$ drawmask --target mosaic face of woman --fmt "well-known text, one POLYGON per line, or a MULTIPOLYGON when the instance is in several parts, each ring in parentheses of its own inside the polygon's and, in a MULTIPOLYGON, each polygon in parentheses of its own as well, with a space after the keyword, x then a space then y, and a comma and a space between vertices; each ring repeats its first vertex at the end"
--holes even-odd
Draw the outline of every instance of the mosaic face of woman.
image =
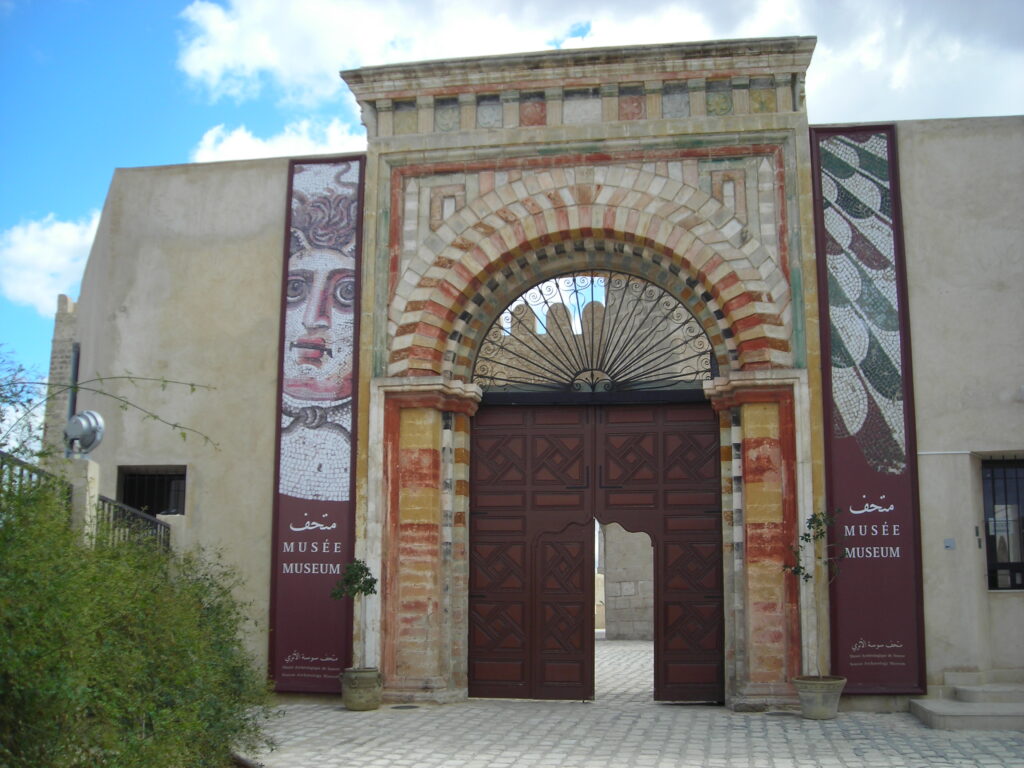
POLYGON ((290 396, 304 400, 335 401, 350 397, 352 392, 352 361, 354 314, 356 295, 355 266, 353 258, 335 250, 329 249, 306 248, 290 256, 286 292, 286 334, 284 390, 290 396))

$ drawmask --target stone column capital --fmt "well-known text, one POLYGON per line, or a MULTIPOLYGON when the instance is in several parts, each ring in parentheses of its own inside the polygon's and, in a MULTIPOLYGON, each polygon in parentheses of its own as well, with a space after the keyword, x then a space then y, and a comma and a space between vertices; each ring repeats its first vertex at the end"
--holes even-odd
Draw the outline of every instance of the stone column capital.
POLYGON ((743 404, 769 402, 776 402, 785 397, 792 397, 795 389, 807 385, 807 374, 805 370, 795 369, 766 369, 749 372, 735 372, 726 377, 718 377, 704 384, 704 391, 714 409, 720 412, 743 404))
POLYGON ((463 413, 472 416, 478 408, 482 397, 482 390, 477 384, 447 380, 439 376, 425 376, 423 377, 391 377, 374 379, 373 386, 384 394, 388 401, 402 408, 431 408, 438 411, 463 413))

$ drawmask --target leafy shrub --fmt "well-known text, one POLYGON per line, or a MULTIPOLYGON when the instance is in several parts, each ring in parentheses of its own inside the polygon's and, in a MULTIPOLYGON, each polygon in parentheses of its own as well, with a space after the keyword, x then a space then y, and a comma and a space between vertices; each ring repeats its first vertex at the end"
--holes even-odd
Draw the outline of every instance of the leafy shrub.
POLYGON ((340 578, 329 595, 335 599, 354 598, 358 596, 375 595, 376 591, 377 579, 372 574, 367 564, 362 559, 356 559, 346 565, 340 578))
POLYGON ((237 577, 217 559, 197 554, 175 555, 142 539, 89 547, 69 525, 66 507, 57 491, 46 486, 27 490, 0 488, 0 765, 21 768, 225 766, 233 749, 257 749, 269 745, 261 730, 270 707, 267 685, 239 639, 245 613, 231 594, 237 577))

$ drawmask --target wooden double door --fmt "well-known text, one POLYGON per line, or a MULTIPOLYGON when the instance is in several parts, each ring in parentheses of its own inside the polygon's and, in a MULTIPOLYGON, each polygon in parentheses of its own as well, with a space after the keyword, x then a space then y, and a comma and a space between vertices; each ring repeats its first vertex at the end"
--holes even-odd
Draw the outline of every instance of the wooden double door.
POLYGON ((711 407, 704 403, 613 406, 494 406, 481 408, 474 418, 471 459, 470 562, 468 663, 470 696, 552 699, 591 699, 594 694, 594 519, 649 534, 654 550, 655 609, 654 700, 718 702, 724 700, 722 555, 719 423, 711 407))

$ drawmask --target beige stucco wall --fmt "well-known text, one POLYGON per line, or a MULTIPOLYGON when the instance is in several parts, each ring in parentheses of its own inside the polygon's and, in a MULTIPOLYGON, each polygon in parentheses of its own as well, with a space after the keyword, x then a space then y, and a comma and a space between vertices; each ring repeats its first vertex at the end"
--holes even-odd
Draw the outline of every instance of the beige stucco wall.
POLYGON ((1024 592, 988 592, 984 543, 984 518, 980 477, 982 459, 1024 455, 1024 307, 1019 295, 1024 279, 1024 117, 902 122, 897 127, 909 293, 918 456, 929 686, 943 685, 951 673, 976 673, 983 677, 999 676, 999 670, 1024 670, 1024 646, 1019 641, 1024 622, 1024 592), (945 549, 947 538, 952 540, 956 549, 945 549))
POLYGON ((102 389, 120 395, 170 421, 202 431, 217 447, 190 433, 183 441, 175 431, 132 410, 122 411, 112 399, 81 393, 77 408, 98 410, 107 422, 104 443, 89 457, 102 466, 100 493, 115 498, 118 465, 187 465, 186 516, 164 518, 174 525, 174 546, 220 550, 242 576, 241 599, 251 603, 260 630, 248 636, 249 646, 263 660, 266 656, 275 436, 280 293, 288 160, 274 160, 117 170, 110 188, 76 308, 81 349, 80 382, 93 377, 130 374, 215 386, 215 390, 190 392, 188 387, 108 381, 102 389))

